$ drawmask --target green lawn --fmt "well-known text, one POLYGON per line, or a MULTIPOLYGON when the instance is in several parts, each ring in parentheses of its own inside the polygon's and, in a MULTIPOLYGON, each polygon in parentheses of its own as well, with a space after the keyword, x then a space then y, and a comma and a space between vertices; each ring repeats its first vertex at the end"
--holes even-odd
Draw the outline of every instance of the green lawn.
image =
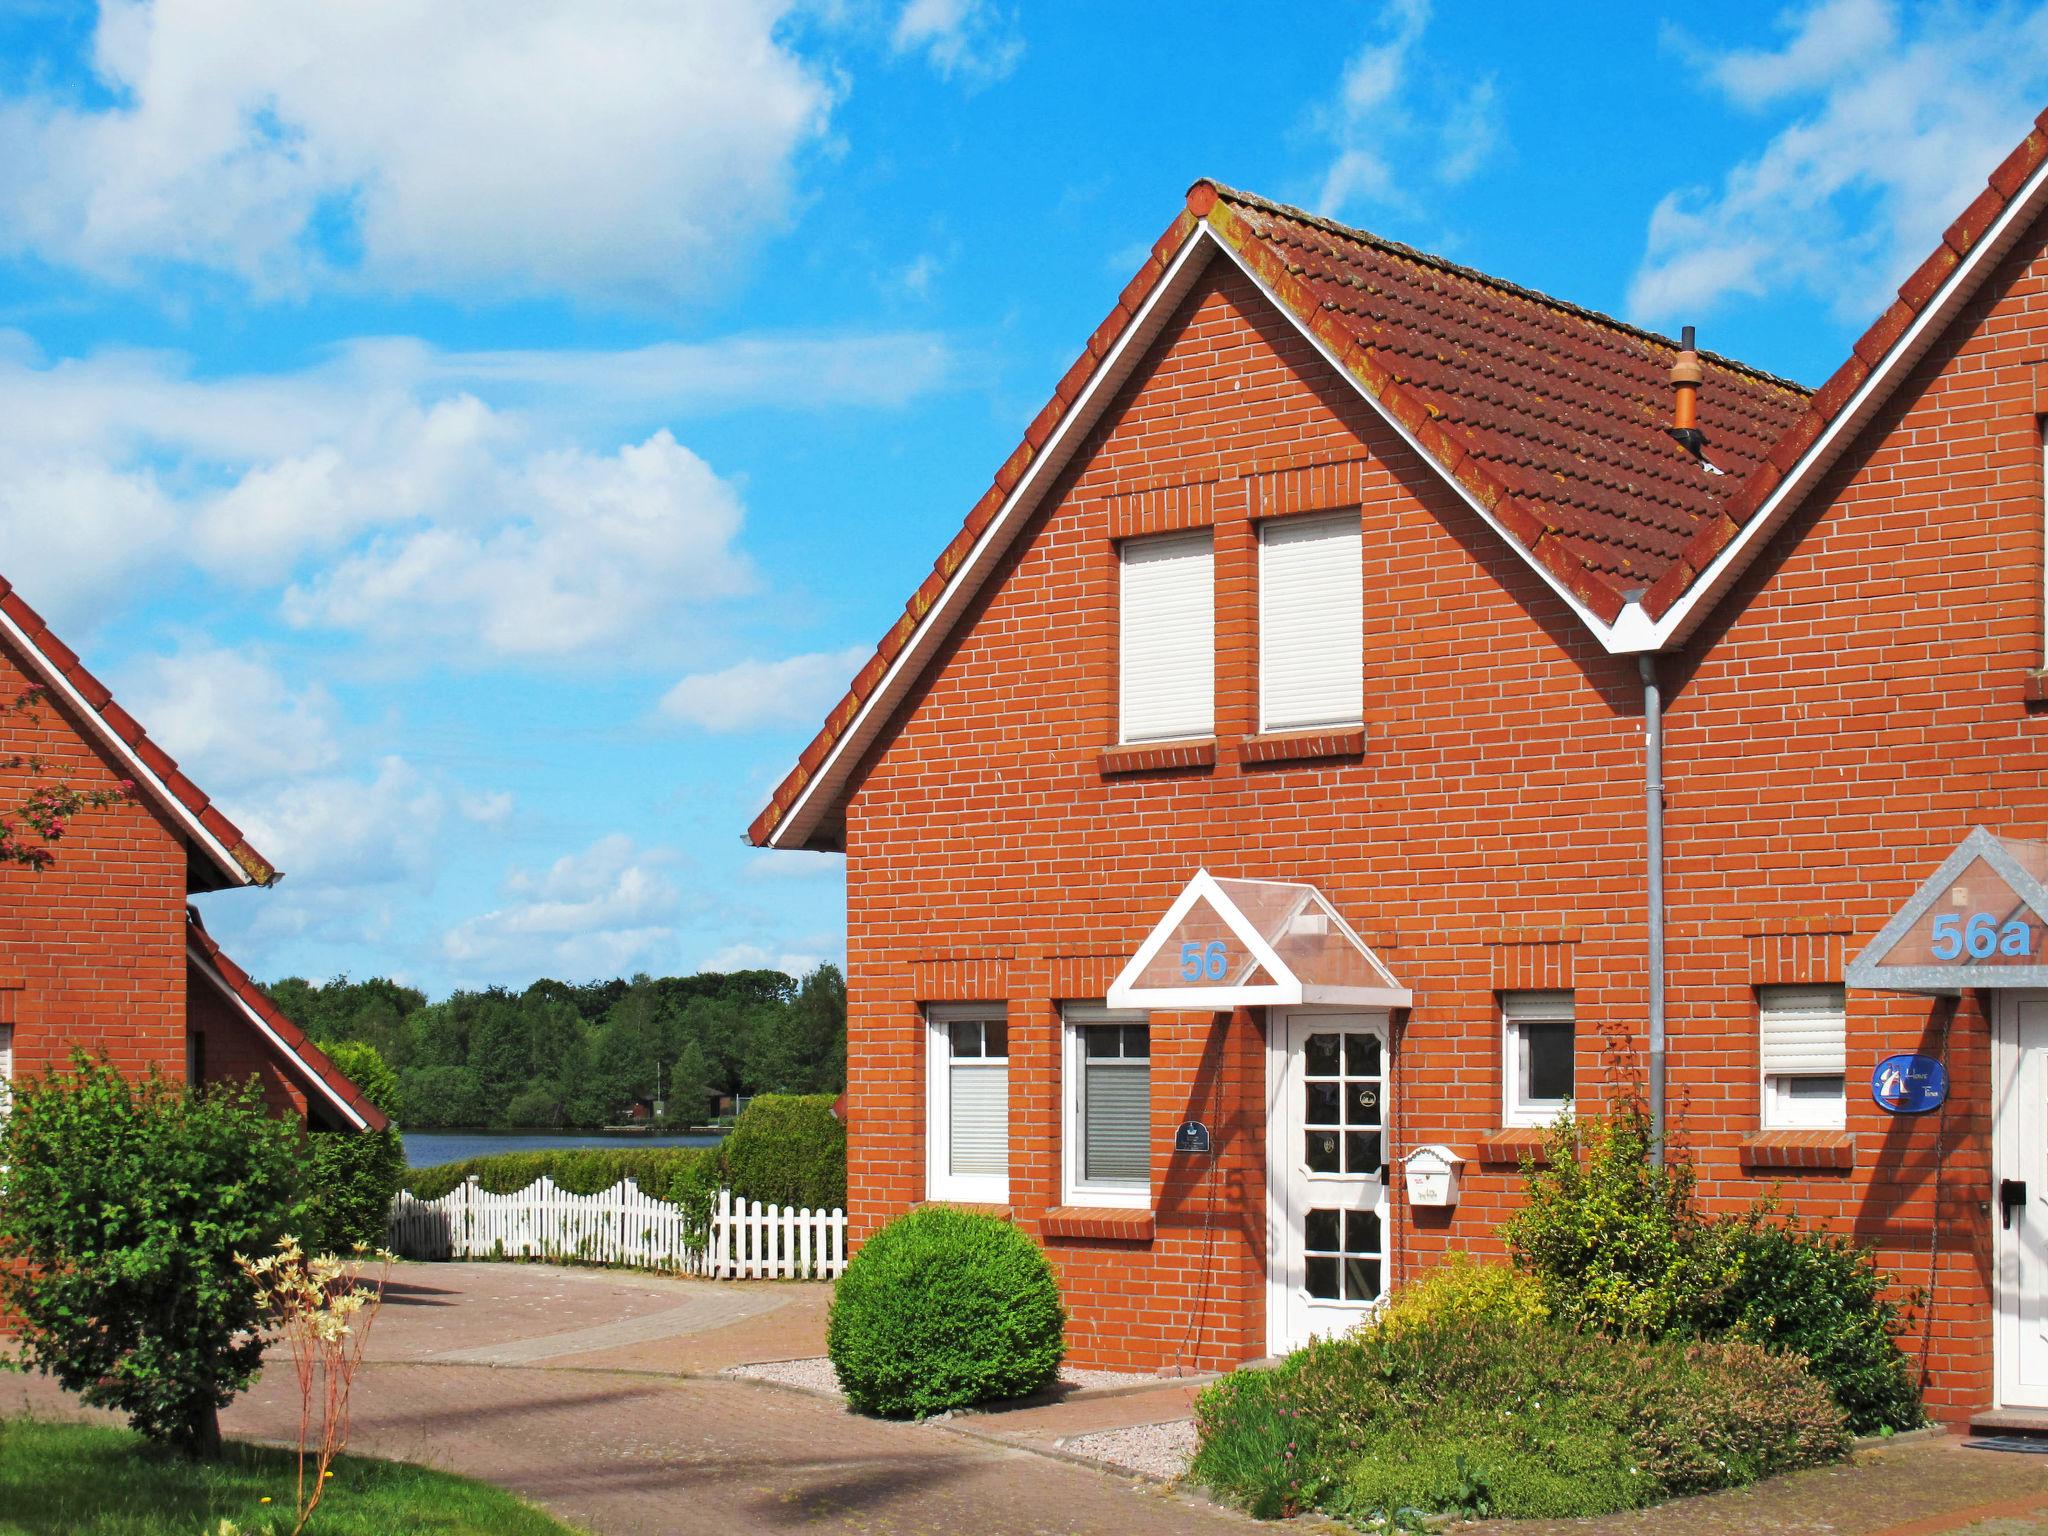
MULTIPOLYGON (((292 1525, 295 1459, 292 1453, 233 1444, 218 1463, 196 1464, 151 1453, 137 1436, 122 1430, 17 1419, 0 1421, 0 1536, 218 1536, 223 1519, 241 1536, 286 1536, 292 1525)), ((395 1533, 446 1533, 450 1536, 567 1536, 573 1530, 503 1490, 402 1462, 345 1458, 338 1460, 327 1492, 305 1536, 391 1536, 395 1533)))

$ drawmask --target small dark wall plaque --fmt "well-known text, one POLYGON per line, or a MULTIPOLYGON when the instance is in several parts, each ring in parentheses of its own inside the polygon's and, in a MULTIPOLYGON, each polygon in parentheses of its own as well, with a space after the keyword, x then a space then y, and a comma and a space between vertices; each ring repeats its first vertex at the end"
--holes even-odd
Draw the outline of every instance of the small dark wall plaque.
POLYGON ((1178 1154, 1195 1154, 1208 1155, 1211 1151, 1210 1129, 1201 1121, 1191 1120, 1180 1125, 1176 1133, 1174 1151, 1178 1154))

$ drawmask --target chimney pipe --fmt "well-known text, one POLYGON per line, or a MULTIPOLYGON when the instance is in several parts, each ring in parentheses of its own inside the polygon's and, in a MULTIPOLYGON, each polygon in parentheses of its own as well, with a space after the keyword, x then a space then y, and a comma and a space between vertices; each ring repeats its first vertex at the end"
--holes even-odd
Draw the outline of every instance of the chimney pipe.
POLYGON ((1688 325, 1682 328, 1681 347, 1670 372, 1670 379, 1675 388, 1674 419, 1668 433, 1696 457, 1702 457, 1706 437, 1697 425, 1697 393, 1703 374, 1695 344, 1695 327, 1688 325))

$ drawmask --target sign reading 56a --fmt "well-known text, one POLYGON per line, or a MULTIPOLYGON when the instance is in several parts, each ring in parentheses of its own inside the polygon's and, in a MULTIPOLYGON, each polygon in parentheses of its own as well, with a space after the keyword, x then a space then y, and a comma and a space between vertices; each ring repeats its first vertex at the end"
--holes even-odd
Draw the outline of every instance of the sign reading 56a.
POLYGON ((2001 921, 1992 912, 1978 911, 1969 914, 1949 913, 1935 917, 1932 925, 1930 954, 1936 961, 1952 961, 1964 958, 1983 960, 1995 956, 2025 958, 2033 952, 2033 932, 2024 918, 2014 917, 2001 921))

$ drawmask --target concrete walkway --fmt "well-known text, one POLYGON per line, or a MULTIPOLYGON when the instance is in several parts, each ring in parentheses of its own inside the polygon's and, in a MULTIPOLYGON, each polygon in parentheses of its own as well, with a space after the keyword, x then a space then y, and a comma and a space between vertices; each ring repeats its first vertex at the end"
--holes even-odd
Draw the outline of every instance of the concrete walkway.
MULTIPOLYGON (((1199 1499, 1065 1460, 1060 1445, 1073 1435, 1187 1418, 1196 1387, 1176 1382, 910 1426, 852 1416, 836 1400, 719 1374, 732 1365, 822 1354, 829 1287, 787 1283, 710 1283, 531 1264, 400 1265, 356 1389, 354 1449, 434 1465, 510 1487, 601 1536, 817 1531, 932 1536, 1153 1536, 1257 1529, 1255 1523, 1199 1499)), ((1462 1525, 1467 1536, 1891 1536, 2048 1536, 2048 1457, 1966 1450, 1955 1436, 1900 1442, 1860 1453, 1854 1462, 1608 1520, 1462 1525)), ((282 1442, 296 1435, 297 1397, 289 1369, 276 1368, 224 1416, 230 1434, 282 1442)), ((0 1376, 0 1412, 89 1417, 42 1377, 0 1376)), ((1314 1520, 1285 1530, 1337 1530, 1314 1520)))
MULTIPOLYGON (((396 1269, 355 1390, 353 1450, 437 1465, 511 1488, 601 1536, 823 1531, 915 1536, 958 1533, 1141 1536, 1252 1529, 1252 1523, 1196 1499, 1042 1454, 1061 1433, 1185 1416, 1190 1389, 1172 1384, 1153 1391, 928 1425, 879 1423, 849 1413, 836 1401, 717 1374, 730 1365, 822 1354, 828 1286, 786 1283, 704 1283, 622 1273, 507 1264, 404 1265, 396 1269), (989 1431, 1014 1416, 1014 1441, 989 1431), (1072 1429, 1060 1429, 1061 1410, 1078 1416, 1072 1429)), ((287 1442, 296 1434, 297 1394, 289 1369, 274 1368, 223 1417, 230 1435, 287 1442)), ((0 1413, 86 1416, 44 1378, 0 1377, 0 1413)))

